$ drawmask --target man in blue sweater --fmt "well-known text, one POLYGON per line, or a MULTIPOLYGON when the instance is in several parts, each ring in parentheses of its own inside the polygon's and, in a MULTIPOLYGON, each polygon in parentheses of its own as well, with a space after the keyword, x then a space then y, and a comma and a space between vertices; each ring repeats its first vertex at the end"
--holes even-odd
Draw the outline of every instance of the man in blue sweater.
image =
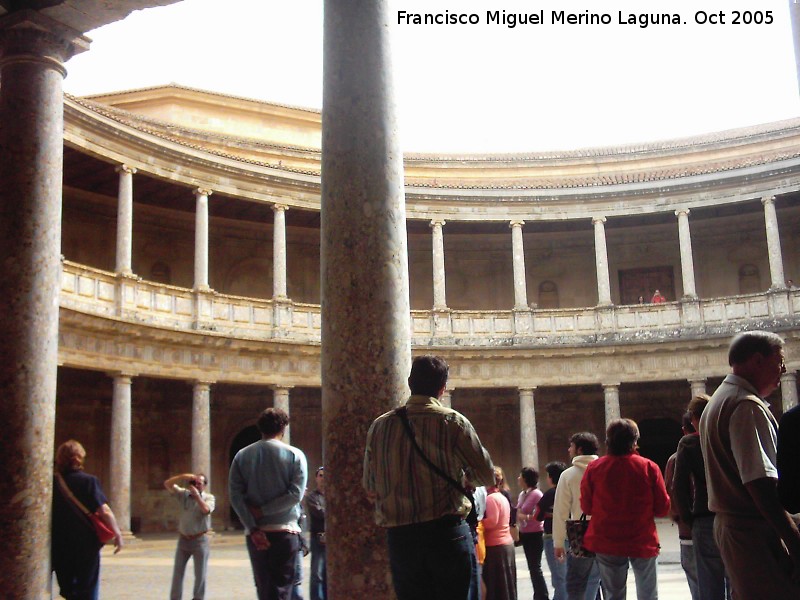
POLYGON ((300 503, 305 491, 307 480, 307 461, 302 451, 281 441, 290 418, 284 410, 269 407, 261 415, 257 423, 262 439, 240 450, 234 458, 229 475, 229 493, 232 505, 245 528, 247 545, 259 600, 275 599, 290 600, 294 583, 295 561, 300 547, 298 519, 301 513, 300 503))

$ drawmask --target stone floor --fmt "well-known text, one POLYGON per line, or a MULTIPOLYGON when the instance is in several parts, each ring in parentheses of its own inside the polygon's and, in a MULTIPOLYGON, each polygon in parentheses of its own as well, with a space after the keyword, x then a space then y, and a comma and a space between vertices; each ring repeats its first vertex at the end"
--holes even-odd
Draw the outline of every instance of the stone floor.
MULTIPOLYGON (((111 547, 104 548, 102 558, 100 598, 113 600, 158 599, 168 598, 175 543, 174 535, 145 534, 137 541, 126 546, 120 554, 113 555, 111 547)), ((252 599, 256 597, 246 550, 241 532, 223 532, 215 535, 212 542, 206 600, 227 600, 252 599)), ((659 565, 659 600, 686 600, 689 596, 687 584, 679 563, 679 551, 676 528, 666 521, 661 521, 658 528, 662 546, 662 553, 659 565)), ((520 600, 527 600, 532 597, 532 589, 522 549, 517 548, 518 596, 520 600)), ((190 598, 193 575, 190 561, 184 588, 184 598, 190 598)), ((629 580, 628 597, 635 598, 635 589, 631 575, 629 580)), ((307 582, 303 587, 304 597, 308 598, 307 582)), ((546 579, 550 582, 548 568, 544 565, 546 579)), ((306 558, 304 569, 308 569, 310 558, 306 558)), ((52 597, 56 598, 57 583, 52 597)))

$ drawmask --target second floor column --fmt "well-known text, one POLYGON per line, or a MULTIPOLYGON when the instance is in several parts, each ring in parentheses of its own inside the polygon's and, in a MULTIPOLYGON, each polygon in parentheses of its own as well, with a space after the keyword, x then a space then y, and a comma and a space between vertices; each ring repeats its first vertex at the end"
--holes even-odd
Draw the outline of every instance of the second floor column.
POLYGON ((133 175, 137 170, 124 164, 117 167, 115 171, 119 173, 118 196, 116 252, 116 265, 115 270, 116 274, 128 275, 132 274, 132 240, 133 218, 133 175))
MULTIPOLYGON (((286 412, 291 418, 290 405, 290 387, 278 386, 273 386, 273 404, 274 408, 278 408, 286 412)), ((283 437, 283 441, 288 444, 290 443, 290 435, 291 423, 286 429, 283 437)))
POLYGON ((696 290, 692 248, 689 221, 688 216, 690 212, 687 208, 675 211, 675 214, 678 218, 679 241, 684 298, 697 298, 696 290))
POLYGON ((786 285, 785 281, 779 230, 774 196, 768 196, 761 199, 764 209, 768 255, 771 278, 771 289, 784 289, 786 285))
POLYGON ((277 300, 287 299, 287 258, 286 235, 285 214, 288 207, 284 205, 276 204, 273 207, 274 215, 273 238, 273 297, 277 300))
POLYGON ((781 383, 782 409, 784 413, 798 404, 798 399, 797 376, 796 372, 792 371, 793 372, 787 372, 781 375, 781 383))
POLYGON ((445 220, 432 220, 430 224, 432 231, 433 284, 434 310, 442 310, 447 309, 446 298, 445 263, 444 253, 443 234, 442 228, 445 224, 445 220))
POLYGON ((212 192, 198 187, 194 192, 196 198, 195 243, 194 284, 194 289, 198 291, 206 291, 210 289, 209 282, 209 219, 208 200, 212 192))
POLYGON ((132 443, 131 407, 132 399, 131 389, 132 385, 132 376, 128 374, 112 374, 113 380, 110 443, 110 476, 109 503, 114 513, 121 532, 126 536, 131 536, 131 465, 132 443))
POLYGON ((203 473, 210 478, 211 464, 210 390, 211 382, 201 381, 195 381, 193 385, 192 420, 192 443, 191 452, 192 456, 191 467, 193 473, 203 473))
POLYGON ((515 309, 528 309, 525 262, 522 229, 524 221, 519 220, 510 222, 510 227, 512 231, 512 252, 514 285, 515 309))
POLYGON ((595 252, 596 258, 596 268, 598 292, 598 306, 607 306, 612 304, 610 292, 610 280, 605 232, 604 225, 606 218, 602 216, 592 217, 594 229, 595 252))
POLYGON ((534 397, 535 387, 531 388, 519 388, 520 415, 520 436, 521 462, 523 467, 530 466, 534 467, 539 470, 538 442, 537 437, 534 397))
POLYGON ((613 384, 603 384, 605 416, 605 421, 606 427, 612 420, 620 418, 621 414, 619 395, 619 386, 618 382, 613 384))

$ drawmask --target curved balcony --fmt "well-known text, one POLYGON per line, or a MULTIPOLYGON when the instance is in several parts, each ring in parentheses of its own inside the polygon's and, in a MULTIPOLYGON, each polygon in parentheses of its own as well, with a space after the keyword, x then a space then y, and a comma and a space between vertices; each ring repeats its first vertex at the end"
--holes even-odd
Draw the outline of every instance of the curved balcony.
MULTIPOLYGON (((800 327, 800 288, 773 290, 762 293, 707 299, 693 299, 654 305, 631 305, 564 309, 411 311, 412 342, 415 347, 454 347, 493 348, 565 346, 646 343, 725 336, 744 329, 763 328, 779 331, 800 327)), ((242 340, 277 340, 304 345, 319 345, 321 333, 320 305, 231 296, 212 291, 203 292, 127 277, 64 260, 60 304, 63 309, 170 330, 200 332, 242 340)))

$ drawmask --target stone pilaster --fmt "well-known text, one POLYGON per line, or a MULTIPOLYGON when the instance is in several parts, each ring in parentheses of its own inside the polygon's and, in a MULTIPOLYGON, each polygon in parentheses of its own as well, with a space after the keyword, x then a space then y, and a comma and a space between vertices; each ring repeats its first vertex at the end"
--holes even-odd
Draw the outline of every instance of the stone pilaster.
POLYGON ((446 287, 445 264, 443 236, 443 226, 447 223, 443 220, 432 220, 430 224, 432 231, 432 249, 433 271, 433 282, 434 310, 447 310, 446 297, 446 287))
POLYGON ((120 529, 123 535, 131 536, 131 454, 132 450, 131 391, 132 378, 130 374, 113 374, 112 410, 111 419, 110 472, 109 503, 114 513, 120 529))
POLYGON ((321 214, 322 322, 321 363, 325 469, 332 475, 325 487, 329 505, 325 529, 334 543, 327 550, 328 595, 333 599, 358 598, 389 598, 393 595, 384 535, 374 524, 373 508, 360 492, 363 452, 367 429, 376 416, 402 403, 408 395, 407 380, 410 370, 410 317, 402 154, 397 133, 390 37, 396 16, 387 0, 360 2, 349 0, 324 0, 324 59, 322 129, 322 205, 321 214), (353 356, 366 356, 366 362, 352 360, 353 356))
POLYGON ((691 395, 691 399, 699 395, 706 394, 706 381, 705 377, 700 379, 692 379, 688 380, 690 385, 691 395))
POLYGON ((198 187, 194 192, 196 198, 195 243, 194 282, 194 289, 198 291, 206 291, 210 289, 209 282, 209 222, 208 199, 212 192, 198 187))
MULTIPOLYGON (((273 392, 273 407, 285 411, 291 418, 290 405, 290 387, 284 386, 272 386, 273 392)), ((283 441, 288 444, 290 443, 290 435, 291 423, 286 429, 284 434, 283 441)))
POLYGON ((191 468, 193 473, 203 473, 210 479, 211 467, 211 439, 210 406, 210 387, 213 382, 195 381, 193 385, 192 406, 192 457, 191 468))
POLYGON ((621 413, 619 395, 619 383, 609 384, 604 383, 603 386, 605 411, 605 421, 606 427, 613 420, 621 417, 621 413))
POLYGON ((288 207, 284 205, 276 204, 273 207, 274 216, 273 237, 273 296, 275 300, 283 300, 287 299, 287 257, 286 234, 285 214, 288 207))
POLYGON ((521 461, 522 467, 531 466, 539 470, 539 458, 534 399, 534 392, 536 388, 519 388, 519 395, 520 409, 521 461))
POLYGON ((684 298, 693 299, 697 297, 696 289, 691 238, 689 222, 688 216, 690 212, 687 208, 675 211, 675 214, 678 218, 679 241, 680 251, 684 298))
POLYGON ((88 49, 89 40, 76 31, 32 10, 20 10, 0 16, 0 211, 0 285, 3 289, 2 334, 0 341, 0 418, 3 424, 3 447, 9 456, 0 467, 5 499, 0 505, 0 521, 3 525, 3 545, 9 550, 0 554, 0 589, 5 598, 45 597, 51 573, 49 568, 60 277, 62 172, 63 166, 63 93, 64 63, 73 55, 88 49))
POLYGON ((796 371, 792 371, 781 374, 781 385, 782 409, 784 413, 798 404, 798 398, 797 375, 796 371))
POLYGON ((592 217, 592 221, 594 228, 595 251, 596 261, 596 271, 598 291, 598 306, 611 306, 610 281, 606 240, 604 225, 606 218, 602 216, 592 217))
POLYGON ((768 254, 771 278, 771 289, 784 289, 786 285, 785 281, 779 230, 774 195, 762 198, 764 210, 768 254))
POLYGON ((510 227, 512 231, 512 254, 515 304, 514 308, 518 310, 529 310, 527 295, 525 262, 522 229, 524 221, 510 221, 510 227))

